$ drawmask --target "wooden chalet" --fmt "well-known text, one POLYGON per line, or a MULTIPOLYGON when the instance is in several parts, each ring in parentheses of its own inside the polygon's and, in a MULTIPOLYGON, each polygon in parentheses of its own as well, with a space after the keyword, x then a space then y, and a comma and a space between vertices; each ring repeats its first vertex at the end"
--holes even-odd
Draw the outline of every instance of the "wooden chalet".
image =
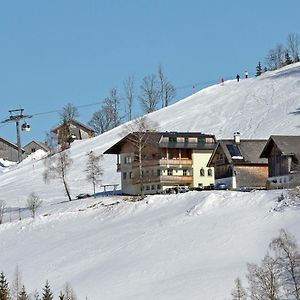
POLYGON ((27 156, 31 154, 36 152, 38 150, 42 150, 46 152, 49 152, 50 150, 48 146, 44 143, 33 140, 23 147, 25 151, 25 155, 27 156))
POLYGON ((104 154, 117 154, 117 171, 121 172, 121 176, 122 192, 125 194, 136 195, 140 194, 141 188, 141 184, 144 194, 151 194, 160 193, 175 187, 198 188, 211 187, 214 183, 214 173, 213 168, 206 166, 210 156, 216 145, 216 140, 214 135, 210 135, 197 132, 145 132, 142 137, 143 141, 142 158, 142 163, 140 164, 139 154, 136 145, 131 141, 137 133, 130 133, 118 142, 105 151, 104 154), (139 168, 141 164, 142 170, 142 177, 141 179, 139 168))
MULTIPOLYGON (((0 138, 0 158, 10 161, 14 162, 18 162, 18 146, 13 143, 1 137, 0 138)), ((26 153, 25 152, 24 148, 23 150, 22 148, 22 154, 26 153)))
POLYGON ((228 189, 244 189, 265 188, 268 175, 268 163, 266 158, 261 158, 260 155, 262 150, 268 140, 248 140, 240 139, 240 135, 238 132, 234 134, 234 139, 219 140, 219 141, 208 163, 208 167, 214 167, 215 173, 215 182, 216 186, 225 184, 228 189))
POLYGON ((51 130, 54 134, 55 133, 58 139, 58 144, 61 144, 62 139, 66 140, 70 143, 75 140, 79 140, 88 139, 95 136, 95 131, 90 127, 74 119, 71 119, 66 122, 58 126, 51 130), (67 139, 66 135, 68 135, 67 139))
POLYGON ((268 175, 267 188, 292 188, 296 186, 300 186, 300 136, 278 136, 272 135, 267 142, 261 153, 260 157, 263 158, 268 159, 268 175))

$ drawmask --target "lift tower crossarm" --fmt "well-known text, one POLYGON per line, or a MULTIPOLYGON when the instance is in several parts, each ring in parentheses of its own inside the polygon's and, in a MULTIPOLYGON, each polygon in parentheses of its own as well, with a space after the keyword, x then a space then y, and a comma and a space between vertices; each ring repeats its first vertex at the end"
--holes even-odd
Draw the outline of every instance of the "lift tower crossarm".
POLYGON ((19 122, 22 120, 33 117, 32 116, 32 115, 23 115, 24 109, 15 109, 13 110, 9 110, 10 116, 9 118, 1 122, 2 123, 15 122, 16 124, 17 139, 18 155, 18 162, 21 162, 22 160, 21 138, 20 133, 20 129, 19 122))

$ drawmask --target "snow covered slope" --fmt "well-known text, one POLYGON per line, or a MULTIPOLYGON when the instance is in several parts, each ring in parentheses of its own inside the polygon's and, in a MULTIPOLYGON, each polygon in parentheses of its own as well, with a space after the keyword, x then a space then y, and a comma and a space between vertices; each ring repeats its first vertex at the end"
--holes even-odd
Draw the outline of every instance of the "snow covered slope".
MULTIPOLYGON (((253 193, 213 192, 187 193, 183 195, 159 196, 148 197, 148 202, 132 203, 124 202, 122 197, 111 197, 66 202, 61 184, 53 183, 49 185, 44 184, 42 177, 44 166, 40 156, 5 169, 6 173, 0 173, 1 199, 6 201, 9 211, 5 216, 5 223, 0 226, 0 266, 10 277, 17 263, 23 271, 24 281, 29 290, 41 287, 48 278, 55 291, 59 290, 66 280, 70 282, 83 300, 85 295, 90 299, 222 299, 228 296, 235 276, 244 274, 246 262, 257 261, 264 255, 269 239, 277 234, 279 228, 284 227, 300 237, 296 230, 300 224, 298 216, 299 210, 290 208, 280 212, 269 211, 274 206, 279 192, 257 192, 253 193), (38 193, 44 202, 36 220, 29 219, 30 213, 25 209, 27 196, 32 192, 38 193), (99 204, 102 200, 121 203, 114 205, 99 204), (17 222, 20 213, 23 220, 17 222)), ((218 85, 207 88, 173 105, 153 113, 149 117, 159 123, 161 130, 178 131, 198 131, 215 134, 219 138, 230 138, 234 131, 240 131, 243 138, 268 138, 270 134, 300 134, 300 63, 277 71, 267 73, 258 78, 237 81, 226 81, 224 86, 218 85)), ((92 192, 92 186, 86 182, 84 171, 87 151, 93 150, 100 155, 122 136, 123 125, 102 135, 86 141, 77 141, 72 144, 71 153, 74 162, 69 174, 69 183, 73 197, 80 192, 92 192)), ((116 171, 115 156, 106 155, 103 163, 105 171, 103 183, 120 183, 120 175, 116 171)))

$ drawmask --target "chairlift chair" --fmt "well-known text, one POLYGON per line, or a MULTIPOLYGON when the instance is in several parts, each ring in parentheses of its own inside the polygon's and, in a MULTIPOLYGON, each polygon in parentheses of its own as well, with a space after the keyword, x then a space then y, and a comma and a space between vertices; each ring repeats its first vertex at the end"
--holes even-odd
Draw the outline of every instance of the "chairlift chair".
POLYGON ((26 122, 25 121, 22 125, 21 130, 24 131, 29 132, 31 129, 30 125, 26 122))

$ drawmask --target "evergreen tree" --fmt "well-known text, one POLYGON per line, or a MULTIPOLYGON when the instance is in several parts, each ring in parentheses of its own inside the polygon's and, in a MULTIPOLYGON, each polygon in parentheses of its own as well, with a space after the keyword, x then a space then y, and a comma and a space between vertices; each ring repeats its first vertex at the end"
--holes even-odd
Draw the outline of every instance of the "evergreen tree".
POLYGON ((285 56, 285 65, 288 65, 293 63, 292 59, 290 58, 289 53, 290 52, 286 51, 285 56))
POLYGON ((59 300, 64 300, 65 299, 65 295, 61 292, 60 291, 59 300))
POLYGON ((33 300, 41 300, 39 295, 38 291, 35 291, 35 292, 33 296, 33 300))
POLYGON ((50 286, 48 281, 46 281, 45 287, 44 287, 42 296, 42 300, 53 300, 53 295, 50 289, 50 286))
POLYGON ((257 66, 256 69, 256 77, 260 76, 262 73, 262 67, 260 61, 259 61, 257 66))
POLYGON ((0 300, 8 300, 10 299, 8 283, 5 276, 3 272, 1 272, 0 277, 0 300))
POLYGON ((18 296, 18 300, 29 300, 29 298, 26 292, 25 287, 23 284, 21 291, 18 296))

